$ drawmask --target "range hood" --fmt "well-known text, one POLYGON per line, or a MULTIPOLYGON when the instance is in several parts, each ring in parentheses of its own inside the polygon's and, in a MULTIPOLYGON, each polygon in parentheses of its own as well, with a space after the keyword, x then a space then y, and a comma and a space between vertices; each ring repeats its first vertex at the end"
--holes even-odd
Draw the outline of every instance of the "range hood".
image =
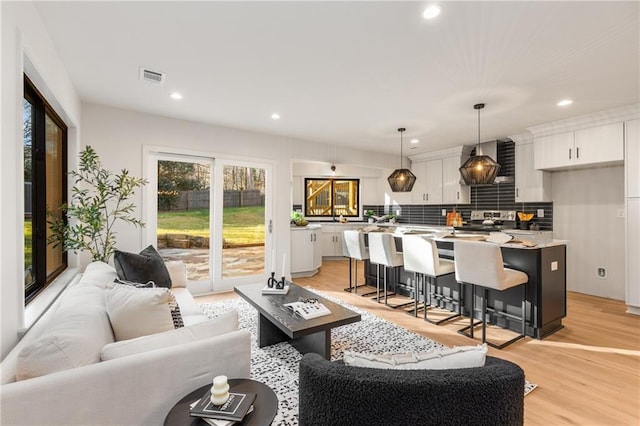
POLYGON ((498 175, 492 184, 513 183, 515 180, 513 176, 504 175, 507 170, 503 163, 505 159, 501 158, 498 151, 498 141, 496 140, 494 141, 484 142, 479 144, 479 148, 477 150, 476 155, 487 155, 499 164, 501 165, 500 171, 498 175))

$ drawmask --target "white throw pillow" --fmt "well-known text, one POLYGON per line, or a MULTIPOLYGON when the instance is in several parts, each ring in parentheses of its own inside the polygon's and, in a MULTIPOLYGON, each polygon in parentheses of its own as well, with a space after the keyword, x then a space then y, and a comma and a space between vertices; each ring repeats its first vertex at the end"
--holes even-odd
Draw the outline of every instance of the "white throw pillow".
POLYGON ((182 261, 176 260, 178 261, 165 261, 166 266, 172 283, 171 288, 183 287, 186 288, 187 286, 187 273, 186 264, 182 261))
POLYGON ((47 329, 42 335, 23 347, 18 356, 16 364, 16 380, 23 380, 81 366, 99 362, 102 348, 107 344, 115 341, 108 317, 105 311, 104 291, 99 286, 89 285, 79 285, 67 289, 61 296, 59 303, 48 319, 47 329))
POLYGON ((425 352, 386 355, 377 355, 353 352, 349 351, 344 351, 344 361, 346 365, 361 367, 388 369, 445 369, 468 368, 479 367, 484 366, 487 350, 486 344, 474 346, 462 346, 425 352))
POLYGON ((108 283, 113 282, 117 277, 117 273, 113 267, 101 261, 95 261, 87 265, 82 275, 82 277, 78 284, 83 285, 93 285, 98 287, 104 289, 108 283))
POLYGON ((214 319, 195 324, 190 326, 143 337, 112 343, 104 346, 101 355, 101 359, 105 361, 130 355, 187 343, 225 334, 238 329, 238 315, 237 311, 230 311, 214 319))
POLYGON ((168 288, 137 288, 132 286, 115 284, 105 291, 106 308, 116 341, 126 340, 175 329, 169 305, 171 293, 168 288))

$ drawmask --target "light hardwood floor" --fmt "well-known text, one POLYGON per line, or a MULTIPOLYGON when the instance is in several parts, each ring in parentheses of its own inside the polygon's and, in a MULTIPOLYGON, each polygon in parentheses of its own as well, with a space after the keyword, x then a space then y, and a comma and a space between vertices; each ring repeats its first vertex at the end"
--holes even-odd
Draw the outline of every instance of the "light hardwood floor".
MULTIPOLYGON (((515 362, 522 367, 528 380, 539 386, 525 398, 525 424, 530 425, 640 425, 640 317, 625 313, 625 306, 623 302, 569 292, 568 297, 568 313, 563 322, 564 328, 543 340, 525 338, 502 350, 489 349, 488 354, 515 362)), ((475 344, 472 340, 457 333, 457 329, 468 323, 466 318, 437 326, 374 302, 368 298, 344 292, 343 288, 348 286, 348 262, 344 260, 325 260, 320 272, 313 277, 293 279, 296 284, 317 289, 448 346, 475 344)), ((231 293, 197 298, 202 302, 235 296, 231 293)))

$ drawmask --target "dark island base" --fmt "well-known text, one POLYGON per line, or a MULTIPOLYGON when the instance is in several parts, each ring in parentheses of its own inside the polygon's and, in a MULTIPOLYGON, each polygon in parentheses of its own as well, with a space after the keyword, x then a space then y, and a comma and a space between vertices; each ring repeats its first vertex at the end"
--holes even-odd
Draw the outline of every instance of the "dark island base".
MULTIPOLYGON (((526 316, 527 320, 526 335, 534 338, 541 339, 555 332, 563 327, 562 320, 566 315, 566 245, 558 245, 549 247, 526 249, 502 247, 504 263, 508 267, 528 273, 529 280, 525 287, 526 295, 526 316)), ((499 310, 504 310, 516 316, 521 316, 521 304, 522 288, 517 287, 503 292, 489 290, 488 305, 499 310)), ((388 288, 400 294, 412 297, 414 275, 400 267, 395 274, 388 274, 388 288)), ((459 300, 458 287, 453 274, 438 280, 439 287, 442 286, 441 292, 455 300, 459 300)), ((520 321, 492 315, 489 323, 518 332, 521 326, 520 321)), ((375 288, 376 278, 376 265, 365 261, 365 276, 367 284, 375 288)), ((472 290, 470 285, 465 285, 462 314, 469 317, 472 290)), ((453 259, 453 242, 437 242, 442 257, 453 259)), ((446 308, 453 311, 458 308, 452 303, 447 303, 446 308)), ((480 299, 477 292, 476 307, 480 306, 480 299)), ((478 310, 473 317, 481 319, 478 310)), ((382 269, 379 283, 382 288, 382 269)))

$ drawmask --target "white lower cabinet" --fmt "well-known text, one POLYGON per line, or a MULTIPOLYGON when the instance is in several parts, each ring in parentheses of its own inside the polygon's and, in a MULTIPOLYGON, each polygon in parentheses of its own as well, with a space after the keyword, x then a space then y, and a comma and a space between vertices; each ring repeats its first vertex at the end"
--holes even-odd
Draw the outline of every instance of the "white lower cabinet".
POLYGON ((356 230, 366 225, 362 223, 347 223, 339 224, 322 224, 322 257, 335 258, 344 258, 343 243, 344 238, 342 233, 346 230, 356 230))
POLYGON ((635 197, 633 198, 627 198, 626 203, 626 277, 626 302, 629 312, 640 315, 640 262, 637 260, 640 259, 640 198, 635 197))
POLYGON ((317 225, 311 227, 299 228, 291 228, 291 263, 290 267, 292 277, 312 276, 317 273, 322 263, 321 238, 321 227, 317 225))
POLYGON ((343 238, 343 230, 348 228, 341 226, 323 225, 322 230, 322 257, 332 257, 343 256, 342 242, 343 238))

